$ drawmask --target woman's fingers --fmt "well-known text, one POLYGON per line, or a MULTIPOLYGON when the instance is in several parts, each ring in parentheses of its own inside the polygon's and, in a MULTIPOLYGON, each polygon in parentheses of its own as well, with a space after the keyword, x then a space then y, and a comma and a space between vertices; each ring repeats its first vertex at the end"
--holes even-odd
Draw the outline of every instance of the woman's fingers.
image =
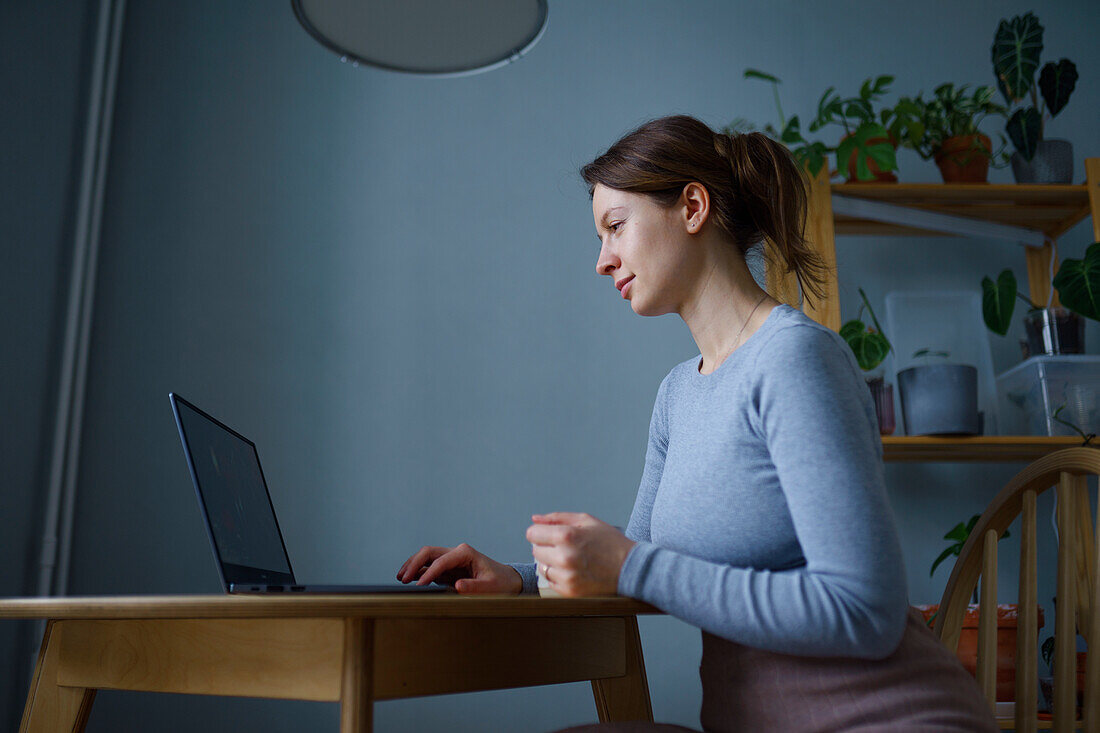
POLYGON ((460 593, 495 593, 501 591, 501 584, 499 578, 486 578, 482 579, 472 578, 465 578, 456 582, 455 589, 460 593))
POLYGON ((527 530, 525 534, 527 540, 534 545, 552 546, 571 543, 575 540, 578 534, 578 528, 571 525, 558 525, 532 524, 527 530))
POLYGON ((591 518, 587 513, 563 512, 552 512, 552 513, 532 515, 532 521, 541 524, 579 524, 584 523, 591 518))
POLYGON ((425 585, 433 581, 444 573, 458 567, 468 564, 471 558, 466 545, 461 545, 436 558, 420 577, 417 581, 417 585, 425 585))
POLYGON ((568 567, 572 565, 569 559, 569 554, 558 548, 550 547, 537 546, 532 547, 532 553, 534 561, 540 565, 562 568, 568 567))
POLYGON ((397 579, 407 583, 418 576, 423 568, 428 565, 437 558, 450 551, 450 548, 425 546, 412 555, 401 567, 397 574, 397 579))

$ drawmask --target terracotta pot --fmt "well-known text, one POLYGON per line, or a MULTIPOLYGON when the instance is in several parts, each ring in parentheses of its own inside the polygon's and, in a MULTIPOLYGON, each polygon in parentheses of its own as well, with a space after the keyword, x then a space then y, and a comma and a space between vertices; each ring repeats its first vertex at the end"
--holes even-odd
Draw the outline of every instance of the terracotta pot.
MULTIPOLYGON (((849 157, 847 168, 847 183, 867 183, 898 182, 897 176, 891 171, 882 171, 871 157, 867 159, 868 167, 874 178, 869 181, 862 181, 857 176, 857 165, 859 150, 854 150, 849 157)), ((877 137, 868 139, 867 144, 874 144, 888 142, 897 150, 898 144, 892 137, 888 138, 877 137)), ((841 142, 853 135, 847 134, 841 138, 841 142)))
POLYGON ((982 133, 977 135, 959 136, 946 139, 934 156, 935 161, 940 170, 945 183, 987 183, 989 162, 992 154, 992 146, 990 138, 982 133))
MULTIPOLYGON (((996 701, 1001 702, 1010 702, 1015 700, 1016 639, 1018 612, 1018 604, 999 604, 997 608, 997 672, 996 701)), ((969 604, 964 620, 957 651, 957 656, 968 672, 976 677, 978 616, 978 604, 969 604)), ((926 622, 939 610, 939 604, 916 605, 926 622)), ((1038 607, 1038 629, 1042 628, 1044 624, 1043 608, 1038 607)))

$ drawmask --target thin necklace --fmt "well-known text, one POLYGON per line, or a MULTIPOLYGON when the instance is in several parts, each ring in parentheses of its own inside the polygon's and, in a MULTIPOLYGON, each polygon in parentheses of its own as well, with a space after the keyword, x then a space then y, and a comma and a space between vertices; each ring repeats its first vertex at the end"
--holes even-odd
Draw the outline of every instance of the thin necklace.
POLYGON ((739 331, 735 339, 734 346, 722 357, 722 361, 717 362, 720 364, 736 349, 739 344, 739 341, 742 334, 755 311, 767 296, 767 293, 765 293, 750 312, 743 325, 739 331))

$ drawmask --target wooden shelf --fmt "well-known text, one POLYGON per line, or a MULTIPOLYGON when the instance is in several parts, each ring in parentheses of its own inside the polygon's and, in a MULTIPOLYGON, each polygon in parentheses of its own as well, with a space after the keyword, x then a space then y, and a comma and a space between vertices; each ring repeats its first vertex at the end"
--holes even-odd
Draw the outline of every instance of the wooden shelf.
POLYGON ((882 436, 884 460, 888 462, 991 462, 996 463, 1019 462, 1030 462, 1050 452, 1064 448, 1079 446, 1084 442, 1078 436, 982 436, 960 437, 898 436, 882 436))
MULTIPOLYGON (((842 183, 830 185, 830 190, 834 194, 978 220, 1036 230, 1056 239, 1090 214, 1088 185, 961 184, 842 183)), ((940 232, 838 215, 834 218, 835 234, 893 236, 940 236, 940 232)))

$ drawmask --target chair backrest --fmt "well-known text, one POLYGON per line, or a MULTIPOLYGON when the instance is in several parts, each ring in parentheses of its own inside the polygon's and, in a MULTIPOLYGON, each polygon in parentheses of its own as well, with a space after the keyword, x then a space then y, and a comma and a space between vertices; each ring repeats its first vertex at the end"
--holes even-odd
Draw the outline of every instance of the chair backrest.
MULTIPOLYGON (((1076 447, 1053 452, 1026 466, 1000 491, 980 517, 960 553, 941 600, 934 630, 949 649, 956 652, 968 603, 981 576, 978 636, 977 680, 992 709, 996 698, 997 542, 1017 516, 1021 516, 1020 567, 1017 634, 1015 728, 1020 733, 1037 729, 1038 639, 1037 599, 1036 496, 1056 485, 1058 543, 1053 696, 1053 731, 1069 731, 1081 726, 1076 717, 1076 631, 1089 642, 1091 629, 1100 628, 1100 600, 1097 596, 1097 548, 1087 489, 1087 475, 1100 475, 1100 448, 1076 447)), ((1100 732, 1100 663, 1086 663, 1084 730, 1100 732)))

